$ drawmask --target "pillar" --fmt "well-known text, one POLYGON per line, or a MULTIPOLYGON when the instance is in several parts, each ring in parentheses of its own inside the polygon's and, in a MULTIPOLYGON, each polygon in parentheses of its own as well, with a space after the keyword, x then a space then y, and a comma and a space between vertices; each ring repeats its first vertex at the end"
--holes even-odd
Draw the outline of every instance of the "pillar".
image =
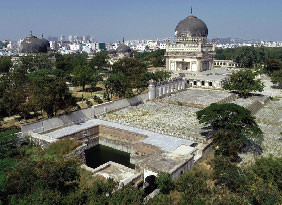
POLYGON ((177 83, 178 83, 178 90, 181 90, 181 81, 179 79, 177 83))
POLYGON ((149 94, 149 100, 151 100, 155 98, 156 98, 156 85, 154 80, 150 80, 149 83, 149 88, 148 86, 149 94))
POLYGON ((201 70, 201 60, 199 59, 197 59, 197 72, 200 72, 201 70))
POLYGON ((162 95, 162 88, 160 84, 158 87, 158 97, 161 97, 162 95))
POLYGON ((185 87, 186 83, 184 79, 182 81, 182 89, 185 89, 186 87, 186 85, 185 87))
POLYGON ((169 66, 169 59, 170 58, 166 57, 166 69, 171 70, 171 68, 169 66))

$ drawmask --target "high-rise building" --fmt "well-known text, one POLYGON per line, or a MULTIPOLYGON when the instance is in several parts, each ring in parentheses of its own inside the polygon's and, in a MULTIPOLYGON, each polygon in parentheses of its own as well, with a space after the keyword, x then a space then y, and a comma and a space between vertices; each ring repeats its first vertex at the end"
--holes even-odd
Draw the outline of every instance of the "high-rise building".
POLYGON ((74 39, 72 35, 69 36, 69 41, 72 42, 74 41, 74 39))
POLYGON ((64 42, 65 40, 66 42, 66 37, 63 35, 60 36, 60 41, 64 42))

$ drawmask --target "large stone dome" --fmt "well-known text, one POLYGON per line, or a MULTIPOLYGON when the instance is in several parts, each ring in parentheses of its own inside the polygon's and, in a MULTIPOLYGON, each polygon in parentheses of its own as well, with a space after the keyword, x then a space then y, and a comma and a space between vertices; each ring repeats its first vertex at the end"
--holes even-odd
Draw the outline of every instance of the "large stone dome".
POLYGON ((130 47, 124 44, 120 44, 117 48, 117 50, 116 48, 117 53, 130 53, 131 51, 130 47))
POLYGON ((191 14, 191 15, 186 18, 178 23, 175 30, 175 36, 178 37, 207 37, 208 35, 208 29, 206 24, 201 20, 191 14))
POLYGON ((20 49, 20 53, 46 53, 48 50, 49 45, 49 41, 45 39, 40 39, 36 37, 31 34, 31 35, 27 37, 21 42, 20 49))
POLYGON ((48 40, 43 37, 43 34, 41 39, 43 42, 47 47, 47 49, 50 48, 50 44, 48 40))

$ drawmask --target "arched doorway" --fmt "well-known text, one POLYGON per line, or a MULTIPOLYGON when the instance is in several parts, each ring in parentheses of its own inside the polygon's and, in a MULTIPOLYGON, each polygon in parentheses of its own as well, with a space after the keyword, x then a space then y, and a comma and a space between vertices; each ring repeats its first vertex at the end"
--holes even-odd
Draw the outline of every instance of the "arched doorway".
POLYGON ((156 176, 152 175, 150 175, 146 177, 144 181, 144 193, 147 195, 154 191, 157 187, 156 182, 155 184, 156 176))

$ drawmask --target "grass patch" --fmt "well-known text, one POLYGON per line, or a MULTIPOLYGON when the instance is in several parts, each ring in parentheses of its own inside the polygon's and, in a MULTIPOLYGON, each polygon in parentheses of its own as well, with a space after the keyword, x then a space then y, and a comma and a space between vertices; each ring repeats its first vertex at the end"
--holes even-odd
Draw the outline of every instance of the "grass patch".
POLYGON ((61 139, 54 143, 53 143, 47 147, 44 151, 44 154, 52 155, 63 156, 69 153, 75 149, 82 144, 82 143, 75 139, 61 139))
POLYGON ((81 168, 80 171, 80 180, 79 184, 80 188, 89 188, 93 187, 93 185, 95 181, 100 181, 98 180, 106 182, 106 179, 104 177, 97 175, 98 176, 94 176, 92 172, 85 170, 87 169, 81 168))
POLYGON ((183 103, 179 101, 177 103, 178 106, 183 106, 183 103))

